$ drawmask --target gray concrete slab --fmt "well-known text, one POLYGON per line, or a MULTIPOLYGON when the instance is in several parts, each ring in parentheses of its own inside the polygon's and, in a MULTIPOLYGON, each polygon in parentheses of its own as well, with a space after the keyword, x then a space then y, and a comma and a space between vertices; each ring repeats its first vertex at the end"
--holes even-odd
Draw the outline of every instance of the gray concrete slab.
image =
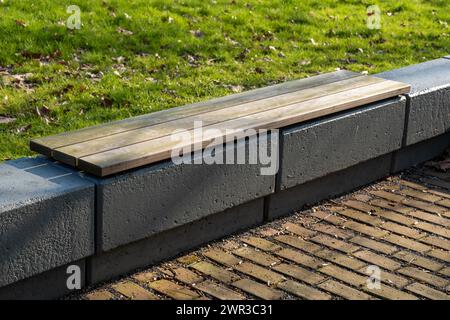
POLYGON ((403 134, 405 111, 405 98, 395 98, 372 104, 335 115, 290 127, 281 131, 281 140, 280 171, 277 183, 278 190, 284 190, 344 169, 355 165, 359 163, 391 152, 400 148, 403 134))
POLYGON ((88 265, 88 280, 90 284, 93 284, 113 278, 117 276, 131 272, 133 270, 147 266, 180 254, 184 251, 194 248, 200 245, 261 223, 263 222, 264 200, 261 198, 232 208, 220 213, 208 216, 202 219, 155 235, 149 238, 132 243, 92 257, 88 265))
POLYGON ((85 260, 80 260, 67 265, 58 267, 23 280, 16 282, 5 287, 0 288, 0 300, 43 300, 58 299, 64 296, 77 293, 79 289, 69 289, 67 283, 68 277, 73 273, 68 273, 68 266, 78 266, 80 270, 80 281, 81 289, 85 288, 85 281, 86 277, 85 270, 85 260))
POLYGON ((352 190, 365 185, 389 175, 391 163, 391 153, 377 158, 366 161, 345 169, 285 190, 280 191, 267 197, 267 219, 272 220, 292 213, 296 210, 301 210, 304 206, 315 204, 319 202, 351 191, 352 190))
POLYGON ((434 137, 425 141, 410 145, 395 152, 393 158, 392 173, 397 173, 431 159, 438 156, 444 152, 450 145, 450 132, 434 137))
POLYGON ((4 286, 94 254, 94 206, 95 188, 94 184, 80 177, 76 171, 56 164, 42 157, 36 158, 26 158, 0 163, 0 287, 4 286))
POLYGON ((411 145, 444 133, 450 130, 450 63, 449 59, 438 59, 374 75, 382 78, 404 82, 412 85, 411 93, 409 95, 407 127, 405 139, 405 145, 411 145))
MULTIPOLYGON (((171 160, 163 163, 149 166, 127 173, 104 179, 97 179, 98 229, 98 251, 107 251, 119 246, 152 236, 156 234, 194 221, 269 194, 274 191, 275 181, 275 175, 261 175, 261 164, 187 164, 175 165, 171 160)), ((223 151, 222 153, 247 151, 250 143, 255 144, 256 140, 246 143, 242 142, 223 151)))

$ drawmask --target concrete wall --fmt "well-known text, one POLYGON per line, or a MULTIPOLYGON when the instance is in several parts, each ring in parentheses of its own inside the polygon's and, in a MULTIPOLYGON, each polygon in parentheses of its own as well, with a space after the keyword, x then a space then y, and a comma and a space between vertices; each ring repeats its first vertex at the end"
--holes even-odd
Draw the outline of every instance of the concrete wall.
MULTIPOLYGON (((42 157, 18 159, 0 164, 0 299, 38 298, 55 298, 71 292, 66 285, 68 265, 80 266, 82 286, 96 283, 157 262, 209 241, 290 213, 303 207, 349 191, 434 157, 450 145, 450 105, 449 101, 450 75, 450 59, 447 57, 376 75, 385 78, 410 83, 413 91, 404 97, 389 99, 279 130, 280 170, 276 176, 261 176, 261 165, 176 165, 166 162, 148 166, 103 179, 88 176, 42 157)), ((253 142, 247 142, 232 146, 234 151, 253 142)))

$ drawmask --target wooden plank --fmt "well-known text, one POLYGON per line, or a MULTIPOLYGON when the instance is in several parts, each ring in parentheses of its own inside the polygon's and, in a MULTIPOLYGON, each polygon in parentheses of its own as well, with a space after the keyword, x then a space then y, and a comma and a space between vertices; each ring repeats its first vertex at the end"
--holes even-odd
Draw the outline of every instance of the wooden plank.
POLYGON ((234 106, 241 104, 268 98, 283 94, 302 90, 360 76, 360 74, 343 70, 335 72, 324 74, 309 78, 296 80, 271 86, 248 91, 241 93, 227 96, 183 106, 122 120, 85 128, 75 131, 62 133, 48 137, 35 139, 30 142, 30 149, 48 156, 52 156, 53 149, 94 139, 147 126, 183 118, 184 117, 190 116, 234 106))
POLYGON ((130 169, 158 161, 170 158, 172 149, 176 147, 190 147, 192 151, 198 150, 205 147, 215 141, 222 139, 229 139, 235 136, 243 135, 246 129, 272 129, 286 126, 370 103, 408 92, 411 86, 401 83, 387 80, 381 82, 313 99, 238 118, 203 127, 204 135, 202 143, 193 144, 190 142, 182 144, 178 141, 174 141, 172 136, 167 136, 122 147, 80 158, 78 162, 78 167, 96 175, 104 176, 130 169), (234 128, 236 132, 229 132, 234 128), (224 134, 227 129, 229 134, 224 134))
POLYGON ((190 130, 194 128, 194 121, 202 121, 202 126, 207 126, 257 113, 275 109, 284 106, 309 100, 328 95, 385 81, 379 78, 361 76, 325 85, 291 93, 284 94, 269 98, 200 114, 141 128, 124 132, 58 148, 54 151, 53 156, 55 159, 71 165, 76 165, 76 159, 94 154, 137 143, 158 138, 172 134, 176 130, 190 130))

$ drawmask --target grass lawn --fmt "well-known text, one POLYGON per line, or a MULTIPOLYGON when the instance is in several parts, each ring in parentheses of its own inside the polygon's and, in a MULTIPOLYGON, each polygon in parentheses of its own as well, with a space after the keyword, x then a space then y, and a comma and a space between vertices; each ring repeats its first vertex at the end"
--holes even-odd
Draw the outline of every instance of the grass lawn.
POLYGON ((29 155, 28 143, 29 139, 159 110, 244 90, 342 68, 354 71, 373 73, 421 62, 449 54, 450 42, 450 6, 448 0, 357 1, 305 0, 213 0, 154 1, 144 0, 69 0, 0 0, 0 156, 0 160, 29 155), (366 7, 375 3, 381 8, 381 30, 368 29, 366 7), (78 5, 81 11, 81 29, 72 31, 65 26, 70 14, 66 10, 69 5, 78 5))

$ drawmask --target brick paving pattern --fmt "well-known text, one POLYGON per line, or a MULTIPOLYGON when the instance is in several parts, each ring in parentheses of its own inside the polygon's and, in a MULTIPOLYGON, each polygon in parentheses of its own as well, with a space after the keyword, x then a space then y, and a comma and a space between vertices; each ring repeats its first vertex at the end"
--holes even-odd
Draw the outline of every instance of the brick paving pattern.
POLYGON ((338 199, 330 200, 306 210, 238 235, 231 236, 169 261, 111 283, 105 284, 72 298, 96 300, 123 299, 350 299, 450 299, 450 157, 447 152, 447 157, 391 177, 338 199), (379 267, 381 284, 377 289, 370 285, 369 272, 373 266, 379 267))

